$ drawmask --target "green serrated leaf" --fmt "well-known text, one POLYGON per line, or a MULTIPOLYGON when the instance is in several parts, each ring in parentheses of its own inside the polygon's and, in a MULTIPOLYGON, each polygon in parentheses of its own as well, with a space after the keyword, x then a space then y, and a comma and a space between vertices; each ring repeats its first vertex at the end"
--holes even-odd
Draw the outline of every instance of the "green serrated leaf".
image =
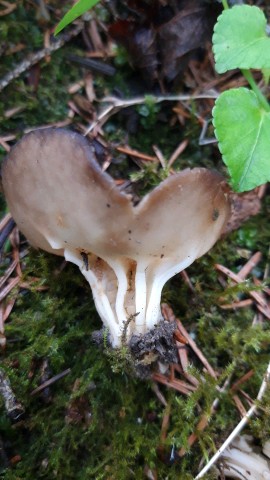
POLYGON ((68 25, 74 21, 77 18, 83 14, 94 6, 100 1, 98 0, 79 0, 64 16, 55 29, 55 35, 56 35, 68 25))
POLYGON ((219 147, 224 162, 227 166, 232 180, 232 185, 235 190, 241 192, 249 190, 270 180, 270 113, 265 111, 261 106, 254 92, 244 88, 239 88, 223 92, 217 100, 213 112, 213 122, 215 129, 215 133, 219 143, 219 147))
POLYGON ((225 11, 219 16, 214 29, 213 40, 213 49, 216 65, 216 69, 218 73, 223 73, 229 70, 237 68, 244 69, 263 69, 270 68, 270 39, 266 33, 266 29, 267 21, 261 9, 255 6, 243 5, 239 5, 225 11))

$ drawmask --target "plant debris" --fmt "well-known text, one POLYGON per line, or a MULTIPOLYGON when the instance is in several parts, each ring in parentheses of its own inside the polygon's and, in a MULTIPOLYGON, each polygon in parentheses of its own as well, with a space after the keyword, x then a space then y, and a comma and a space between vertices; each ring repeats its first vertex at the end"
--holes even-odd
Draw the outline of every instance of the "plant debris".
POLYGON ((217 4, 210 6, 206 1, 190 1, 186 4, 180 0, 171 5, 156 0, 151 3, 135 1, 127 3, 127 7, 130 11, 130 15, 126 18, 118 20, 109 27, 109 34, 127 49, 131 57, 133 66, 140 71, 148 87, 152 87, 157 81, 161 85, 173 81, 182 73, 189 61, 197 55, 211 38, 213 27, 220 9, 217 4))

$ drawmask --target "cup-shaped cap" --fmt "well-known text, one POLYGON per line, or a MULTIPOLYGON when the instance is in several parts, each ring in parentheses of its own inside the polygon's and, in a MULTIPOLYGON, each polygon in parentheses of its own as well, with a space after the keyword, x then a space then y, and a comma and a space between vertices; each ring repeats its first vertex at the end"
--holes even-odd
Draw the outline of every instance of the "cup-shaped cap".
POLYGON ((186 169, 169 177, 142 199, 138 205, 134 206, 129 196, 120 192, 112 178, 102 170, 96 161, 91 144, 81 135, 64 129, 45 129, 32 132, 24 137, 11 151, 4 163, 2 172, 4 192, 11 212, 20 229, 33 245, 55 253, 61 253, 65 248, 94 253, 104 258, 121 256, 137 260, 142 257, 147 261, 170 258, 178 263, 185 257, 197 258, 209 250, 219 236, 228 218, 230 208, 223 179, 218 174, 203 168, 186 169))

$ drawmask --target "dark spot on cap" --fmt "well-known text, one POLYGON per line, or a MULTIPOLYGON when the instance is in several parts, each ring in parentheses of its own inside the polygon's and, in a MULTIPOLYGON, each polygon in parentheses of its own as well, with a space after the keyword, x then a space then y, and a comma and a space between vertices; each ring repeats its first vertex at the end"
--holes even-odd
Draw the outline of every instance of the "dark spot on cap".
POLYGON ((219 215, 219 210, 215 208, 213 211, 212 216, 212 220, 215 221, 218 219, 219 215))
POLYGON ((164 254, 162 254, 161 253, 160 258, 163 258, 164 256, 164 254))
POLYGON ((111 206, 111 205, 107 203, 106 205, 109 209, 111 206))
POLYGON ((128 230, 128 233, 131 234, 133 232, 130 230, 128 230))

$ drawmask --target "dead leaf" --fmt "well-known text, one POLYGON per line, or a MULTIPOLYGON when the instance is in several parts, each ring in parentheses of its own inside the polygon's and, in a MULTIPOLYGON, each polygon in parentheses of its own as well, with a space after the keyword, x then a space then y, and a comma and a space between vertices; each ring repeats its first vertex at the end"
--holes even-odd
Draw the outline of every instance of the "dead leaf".
POLYGON ((159 50, 161 62, 161 75, 167 81, 173 81, 185 67, 191 57, 192 52, 197 49, 203 48, 207 40, 211 39, 214 24, 216 17, 215 8, 207 6, 204 2, 186 2, 186 6, 169 21, 161 26, 158 30, 158 34, 159 50))
POLYGON ((124 46, 128 50, 133 67, 138 69, 148 86, 153 86, 156 81, 163 82, 173 82, 183 70, 195 51, 204 47, 207 41, 211 39, 214 23, 221 10, 218 4, 211 5, 205 0, 193 0, 186 2, 179 0, 172 3, 155 0, 149 6, 146 2, 130 0, 127 4, 127 10, 133 13, 127 18, 118 20, 109 27, 109 33, 112 38, 124 46))

